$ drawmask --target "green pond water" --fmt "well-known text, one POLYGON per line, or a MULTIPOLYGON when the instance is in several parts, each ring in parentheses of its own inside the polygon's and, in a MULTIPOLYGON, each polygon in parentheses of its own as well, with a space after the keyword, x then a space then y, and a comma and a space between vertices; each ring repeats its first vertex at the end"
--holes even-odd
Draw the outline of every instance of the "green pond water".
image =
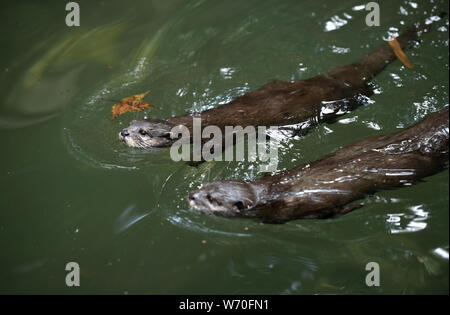
MULTIPOLYGON (((409 24, 448 9, 448 1, 380 1, 380 27, 367 27, 363 1, 223 1, 219 0, 80 1, 81 26, 68 28, 65 23, 65 2, 6 1, 0 12, 0 145, 0 293, 213 294, 349 294, 354 293, 379 294, 449 293, 449 200, 448 169, 409 187, 380 192, 363 200, 365 207, 339 218, 323 220, 297 220, 278 225, 247 219, 233 219, 204 215, 191 210, 186 201, 187 194, 204 182, 218 178, 248 180, 259 178, 258 162, 208 162, 196 168, 170 160, 169 149, 158 149, 145 152, 131 149, 118 141, 118 133, 132 119, 145 117, 166 118, 211 108, 275 79, 290 80, 304 79, 357 60, 409 24), (111 107, 118 99, 150 90, 146 100, 157 107, 138 113, 129 113, 111 121, 111 107), (80 287, 66 287, 67 262, 77 262, 82 270, 80 287), (365 282, 367 262, 377 262, 380 267, 380 287, 368 287, 365 282)), ((286 139, 280 145, 278 170, 289 169, 302 162, 313 160, 362 138, 393 132, 416 122, 429 113, 447 107, 449 102, 448 18, 433 23, 432 31, 407 53, 415 68, 411 70, 396 61, 373 80, 377 91, 366 104, 332 123, 318 126, 302 139, 286 139)))

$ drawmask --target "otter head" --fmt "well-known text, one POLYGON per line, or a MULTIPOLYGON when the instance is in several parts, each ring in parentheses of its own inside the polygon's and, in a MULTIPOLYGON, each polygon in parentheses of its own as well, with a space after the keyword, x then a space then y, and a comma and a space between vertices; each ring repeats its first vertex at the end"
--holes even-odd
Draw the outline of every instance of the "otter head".
POLYGON ((119 134, 119 139, 129 146, 139 148, 161 147, 170 146, 174 140, 171 130, 173 126, 167 122, 162 120, 148 119, 144 119, 142 120, 132 120, 127 128, 123 129, 119 134))
POLYGON ((207 183, 201 188, 188 194, 189 204, 195 209, 207 213, 226 215, 232 215, 243 214, 248 210, 254 207, 257 202, 257 193, 252 184, 235 181, 215 181, 207 183))

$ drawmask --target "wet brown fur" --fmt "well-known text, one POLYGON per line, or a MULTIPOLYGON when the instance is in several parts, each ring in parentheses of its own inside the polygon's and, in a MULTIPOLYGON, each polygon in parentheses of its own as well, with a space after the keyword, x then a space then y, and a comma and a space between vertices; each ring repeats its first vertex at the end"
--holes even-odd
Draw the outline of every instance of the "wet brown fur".
POLYGON ((352 211, 346 205, 351 202, 362 198, 379 190, 400 187, 436 173, 448 166, 449 132, 449 110, 447 108, 439 112, 431 114, 415 125, 392 134, 364 139, 310 163, 304 163, 291 170, 272 176, 266 176, 252 182, 220 181, 206 183, 204 187, 190 194, 190 199, 193 204, 205 204, 201 198, 213 198, 208 203, 227 205, 228 211, 219 211, 215 214, 257 217, 269 222, 281 222, 301 218, 323 218, 352 211), (216 189, 220 191, 219 195, 215 194, 216 189), (232 189, 237 185, 239 190, 232 189))
MULTIPOLYGON (((192 130, 192 117, 202 118, 202 127, 213 125, 223 128, 227 126, 280 126, 307 122, 311 125, 334 118, 338 115, 350 111, 361 103, 353 97, 360 95, 370 96, 372 92, 367 83, 390 63, 396 59, 395 55, 390 46, 386 43, 373 53, 365 57, 359 62, 335 69, 324 75, 319 75, 309 79, 294 82, 284 81, 275 81, 267 84, 257 90, 245 94, 228 103, 197 114, 170 118, 168 122, 174 125, 182 124, 192 130), (335 101, 332 112, 327 104, 325 103, 335 101), (328 114, 323 114, 324 106, 326 105, 328 114)), ((401 47, 405 49, 418 38, 419 27, 411 26, 402 33, 397 39, 401 47)))

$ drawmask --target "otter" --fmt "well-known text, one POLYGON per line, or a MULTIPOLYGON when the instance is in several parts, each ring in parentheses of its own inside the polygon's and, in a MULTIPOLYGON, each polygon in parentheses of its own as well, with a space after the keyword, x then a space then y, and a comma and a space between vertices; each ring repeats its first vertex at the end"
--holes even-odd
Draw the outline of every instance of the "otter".
POLYGON ((228 181, 222 180, 205 183, 202 188, 190 193, 188 197, 189 204, 195 209, 210 214, 244 217, 257 217, 266 222, 280 223, 295 219, 306 218, 325 218, 350 212, 361 205, 346 206, 350 203, 380 190, 408 185, 422 178, 435 174, 448 166, 449 156, 449 108, 429 115, 418 123, 406 129, 387 135, 377 136, 361 140, 313 162, 302 164, 290 170, 271 176, 266 176, 251 182, 228 181))
MULTIPOLYGON (((119 135, 119 139, 129 146, 139 148, 163 147, 170 146, 179 136, 171 132, 172 127, 183 125, 188 128, 192 137, 193 117, 199 117, 203 128, 212 125, 217 126, 223 130, 225 126, 267 126, 287 126, 288 132, 292 134, 304 134, 312 127, 321 122, 331 122, 337 117, 349 112, 363 103, 364 96, 371 96, 373 92, 369 85, 371 79, 381 71, 391 62, 395 60, 396 56, 389 45, 385 43, 381 47, 358 62, 345 66, 337 68, 323 75, 319 75, 305 80, 291 82, 285 81, 277 81, 271 82, 254 91, 245 94, 228 103, 196 114, 173 117, 166 120, 149 119, 133 120, 128 127, 122 130, 119 135)), ((410 26, 396 39, 403 49, 418 39, 419 34, 428 30, 430 26, 423 22, 418 26, 410 26)))
POLYGON ((123 130, 119 134, 119 139, 131 147, 141 148, 156 147, 162 147, 171 146, 173 138, 170 131, 173 126, 170 124, 162 120, 150 119, 145 119, 143 120, 132 120, 129 127, 123 130))

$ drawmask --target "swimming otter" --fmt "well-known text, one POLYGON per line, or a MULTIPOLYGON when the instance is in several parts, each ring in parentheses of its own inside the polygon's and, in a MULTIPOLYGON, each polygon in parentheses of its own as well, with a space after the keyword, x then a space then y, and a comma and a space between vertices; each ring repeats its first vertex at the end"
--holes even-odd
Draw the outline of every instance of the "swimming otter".
POLYGON ((293 169, 273 176, 266 176, 252 182, 226 181, 215 181, 204 184, 202 188, 189 194, 189 203, 195 209, 208 213, 233 216, 258 217, 268 222, 281 222, 301 218, 324 218, 348 212, 359 206, 344 207, 346 204, 382 189, 402 186, 438 172, 448 166, 449 132, 449 110, 447 108, 439 112, 431 114, 418 123, 408 128, 389 135, 371 137, 357 142, 313 162, 301 164, 293 169))
MULTIPOLYGON (((396 58, 394 53, 389 45, 385 43, 377 50, 364 58, 360 61, 346 66, 337 68, 323 75, 319 75, 309 79, 293 82, 277 81, 269 83, 257 90, 245 94, 228 103, 197 114, 175 117, 165 120, 146 119, 142 120, 133 120, 128 127, 122 130, 119 135, 119 139, 131 147, 144 148, 170 146, 176 139, 177 135, 171 133, 172 126, 185 125, 189 130, 192 137, 193 117, 201 118, 201 124, 203 128, 210 125, 219 126, 223 131, 225 126, 267 126, 279 126, 296 125, 294 132, 304 133, 311 127, 321 122, 329 121, 352 110, 361 104, 360 95, 370 96, 373 92, 367 85, 370 80, 396 58)), ((422 22, 421 26, 412 26, 406 29, 397 39, 401 47, 405 48, 418 38, 419 33, 428 30, 429 26, 422 22)))

